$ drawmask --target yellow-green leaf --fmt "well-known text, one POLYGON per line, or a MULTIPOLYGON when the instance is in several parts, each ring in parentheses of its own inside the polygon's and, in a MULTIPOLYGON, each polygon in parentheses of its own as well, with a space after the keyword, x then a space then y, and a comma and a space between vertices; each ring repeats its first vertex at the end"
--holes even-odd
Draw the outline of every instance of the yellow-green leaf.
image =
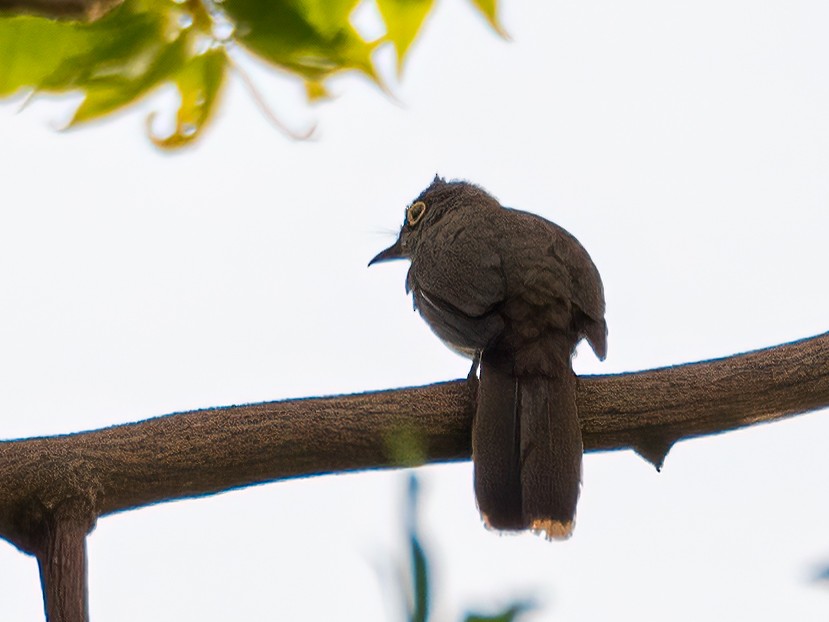
POLYGON ((498 0, 471 0, 472 4, 484 15, 494 29, 503 37, 508 38, 508 34, 501 24, 498 18, 498 0))
POLYGON ((397 57, 398 73, 402 72, 403 63, 406 53, 415 39, 434 4, 434 0, 377 0, 377 4, 387 29, 387 37, 394 45, 397 57))
POLYGON ((82 87, 88 82, 103 74, 111 75, 124 69, 125 59, 134 58, 136 48, 149 39, 161 39, 164 27, 163 17, 153 13, 136 11, 130 3, 125 3, 100 20, 90 24, 65 23, 38 17, 23 16, 0 19, 0 96, 9 95, 22 88, 59 92, 82 87))
POLYGON ((176 129, 171 136, 164 138, 150 137, 156 146, 167 149, 181 147, 194 141, 200 134, 202 129, 213 116, 220 91, 224 81, 228 64, 227 57, 224 48, 217 48, 195 57, 175 76, 175 83, 181 97, 181 101, 177 114, 176 129))
POLYGON ((356 0, 315 1, 289 0, 225 0, 222 6, 235 24, 235 40, 267 61, 300 75, 311 82, 318 82, 335 72, 350 69, 358 70, 378 81, 370 55, 378 42, 365 41, 349 22, 350 14, 356 4, 356 0))
POLYGON ((68 54, 87 52, 90 48, 89 38, 82 30, 75 28, 66 28, 64 24, 37 17, 20 16, 0 19, 0 97, 10 95, 24 87, 35 88, 41 85, 45 78, 54 72, 68 54))
POLYGON ((328 91, 323 82, 312 80, 307 80, 305 83, 306 94, 308 101, 313 102, 326 99, 330 96, 328 91))
POLYGON ((348 22, 351 14, 361 0, 278 0, 300 7, 302 12, 306 15, 309 23, 313 24, 321 32, 333 35, 341 29, 343 24, 348 22))
POLYGON ((168 45, 153 39, 142 40, 142 44, 135 49, 133 54, 122 59, 112 73, 99 75, 87 80, 85 86, 86 96, 76 111, 70 123, 72 125, 92 120, 111 113, 134 102, 181 70, 187 60, 188 45, 186 37, 181 36, 168 45))

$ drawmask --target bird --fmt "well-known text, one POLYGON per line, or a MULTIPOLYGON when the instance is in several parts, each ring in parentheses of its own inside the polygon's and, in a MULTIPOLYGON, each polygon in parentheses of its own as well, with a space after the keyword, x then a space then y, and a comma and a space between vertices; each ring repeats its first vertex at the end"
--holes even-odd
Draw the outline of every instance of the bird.
POLYGON ((370 260, 369 265, 397 259, 410 260, 405 292, 412 294, 414 307, 433 332, 451 349, 473 360, 470 379, 479 374, 476 408, 472 424, 472 450, 474 489, 478 508, 486 527, 504 532, 529 530, 550 539, 566 539, 572 534, 581 484, 583 446, 576 401, 577 379, 572 369, 572 358, 578 343, 585 338, 600 361, 605 359, 607 348, 604 289, 597 267, 577 239, 561 227, 533 213, 505 207, 484 189, 464 180, 446 180, 436 175, 432 183, 408 204, 397 241, 370 260))

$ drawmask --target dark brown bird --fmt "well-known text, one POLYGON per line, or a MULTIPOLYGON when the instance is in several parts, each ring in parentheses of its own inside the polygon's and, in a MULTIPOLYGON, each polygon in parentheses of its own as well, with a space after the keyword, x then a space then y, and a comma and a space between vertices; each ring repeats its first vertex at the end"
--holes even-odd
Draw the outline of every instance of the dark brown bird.
POLYGON ((480 385, 472 432, 475 492, 485 524, 498 530, 532 530, 553 538, 567 538, 572 532, 580 486, 583 447, 576 404, 576 379, 570 362, 577 343, 585 337, 600 360, 606 356, 605 300, 600 275, 584 247, 564 229, 536 215, 504 207, 484 190, 464 181, 446 181, 438 177, 408 206, 398 240, 371 260, 370 264, 395 259, 411 259, 406 286, 413 295, 414 305, 431 329, 451 348, 467 356, 480 363, 480 385))

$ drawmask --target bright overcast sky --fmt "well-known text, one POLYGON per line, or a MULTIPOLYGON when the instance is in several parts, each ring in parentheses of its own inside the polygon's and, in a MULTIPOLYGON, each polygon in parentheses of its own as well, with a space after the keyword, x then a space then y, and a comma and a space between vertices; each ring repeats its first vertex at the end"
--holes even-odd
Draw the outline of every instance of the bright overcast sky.
MULTIPOLYGON (((145 115, 161 101, 101 125, 67 133, 51 129, 68 115, 65 103, 37 102, 17 115, 18 101, 0 106, 0 292, 0 438, 12 438, 84 430, 200 407, 415 385, 465 376, 469 363, 448 351, 418 318, 404 292, 404 263, 366 269, 366 261, 392 240, 406 205, 437 173, 479 182, 509 206, 535 211, 571 230, 590 252, 604 277, 610 352, 604 364, 583 347, 575 363, 580 374, 622 372, 731 354, 829 331, 829 4, 824 1, 505 0, 502 17, 513 41, 500 40, 464 2, 440 1, 391 100, 362 79, 347 75, 332 82, 337 99, 309 110, 290 81, 254 69, 254 78, 277 114, 296 128, 317 121, 317 140, 296 144, 272 128, 237 81, 225 93, 224 112, 196 149, 173 155, 157 153, 142 133, 145 115)), ((475 511, 469 463, 421 469, 426 540, 434 563, 436 620, 458 620, 462 609, 496 607, 517 596, 536 595, 543 608, 526 620, 826 620, 829 586, 811 579, 829 559, 829 413, 823 411, 752 429, 681 443, 671 452, 661 474, 631 452, 587 455, 576 533, 569 542, 551 544, 531 535, 502 537, 484 530, 475 511)), ((93 621, 395 620, 393 575, 404 558, 400 515, 405 475, 387 471, 280 483, 103 518, 89 540, 90 601, 93 621)), ((28 622, 42 617, 36 562, 0 544, 0 607, 4 620, 28 622)))

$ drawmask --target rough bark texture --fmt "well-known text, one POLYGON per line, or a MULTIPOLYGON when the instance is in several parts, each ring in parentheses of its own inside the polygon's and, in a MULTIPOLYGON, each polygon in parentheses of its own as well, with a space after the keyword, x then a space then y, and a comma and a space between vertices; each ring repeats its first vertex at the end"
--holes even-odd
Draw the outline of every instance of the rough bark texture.
POLYGON ((72 20, 88 22, 95 21, 120 4, 124 0, 0 0, 0 15, 33 15, 62 20, 72 20))
MULTIPOLYGON (((424 463, 469 459, 472 418, 475 408, 475 387, 463 380, 421 387, 326 398, 302 399, 192 411, 84 433, 0 442, 0 536, 39 558, 47 610, 54 620, 85 620, 84 537, 99 516, 160 502, 198 496, 273 480, 337 472, 398 466, 404 460, 399 439, 416 439, 424 463)), ((681 439, 715 433, 829 406, 829 337, 829 333, 806 340, 722 359, 633 373, 579 378, 577 399, 585 451, 633 448, 658 467, 672 444, 681 439)))
POLYGON ((829 332, 815 337, 766 349, 724 358, 627 374, 581 378, 578 399, 580 416, 586 452, 627 448, 634 449, 658 468, 673 443, 682 439, 719 433, 758 423, 767 422, 829 406, 829 332))
POLYGON ((45 522, 42 542, 35 552, 39 566, 46 619, 53 622, 83 622, 88 619, 88 604, 86 581, 86 536, 92 525, 80 517, 59 513, 49 516, 45 522))

